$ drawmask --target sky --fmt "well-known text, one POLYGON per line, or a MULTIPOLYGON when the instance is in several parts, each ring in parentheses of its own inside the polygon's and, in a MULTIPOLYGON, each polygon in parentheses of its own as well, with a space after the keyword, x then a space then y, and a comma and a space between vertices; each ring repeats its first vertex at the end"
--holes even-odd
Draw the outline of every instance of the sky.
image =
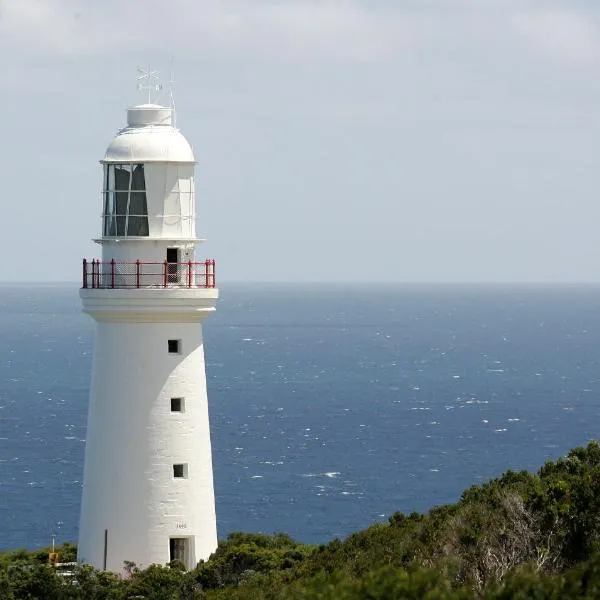
POLYGON ((116 131, 125 125, 125 107, 145 101, 136 90, 136 67, 150 64, 169 81, 169 57, 173 54, 178 125, 195 149, 197 161, 198 236, 208 238, 198 254, 216 259, 219 281, 355 282, 599 282, 600 273, 600 2, 594 0, 105 0, 0 0, 0 281, 78 281, 82 258, 98 256, 101 248, 90 241, 101 232, 101 157, 116 131))

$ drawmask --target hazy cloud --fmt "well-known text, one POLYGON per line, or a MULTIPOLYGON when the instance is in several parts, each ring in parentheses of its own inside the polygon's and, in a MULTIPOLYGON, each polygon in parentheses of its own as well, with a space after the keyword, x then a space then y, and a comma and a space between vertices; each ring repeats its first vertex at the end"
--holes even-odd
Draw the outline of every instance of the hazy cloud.
POLYGON ((594 61, 600 56, 600 37, 596 10, 581 3, 501 0, 467 0, 420 2, 371 2, 364 0, 169 0, 142 0, 91 2, 84 3, 80 0, 2 0, 0 16, 0 48, 13 49, 17 46, 24 53, 77 57, 93 54, 115 54, 124 50, 163 47, 166 53, 200 54, 214 51, 237 56, 252 53, 255 58, 317 60, 331 59, 365 61, 386 59, 417 43, 430 46, 465 42, 470 39, 474 45, 503 36, 508 43, 514 32, 531 48, 552 58, 568 62, 594 61))
POLYGON ((191 52, 215 49, 227 52, 260 52, 273 57, 368 60, 387 56, 415 41, 427 26, 428 16, 413 11, 373 10, 367 3, 356 0, 284 0, 280 2, 261 0, 232 0, 228 2, 213 0, 173 0, 167 3, 155 0, 85 4, 74 0, 4 0, 0 22, 0 45, 7 47, 17 44, 27 52, 48 52, 65 56, 80 56, 92 53, 117 53, 125 48, 161 45, 172 52, 191 52))
POLYGON ((600 31, 598 24, 590 13, 576 12, 572 10, 533 10, 525 12, 519 12, 513 16, 512 22, 517 33, 534 48, 565 62, 584 62, 597 61, 600 56, 600 31))

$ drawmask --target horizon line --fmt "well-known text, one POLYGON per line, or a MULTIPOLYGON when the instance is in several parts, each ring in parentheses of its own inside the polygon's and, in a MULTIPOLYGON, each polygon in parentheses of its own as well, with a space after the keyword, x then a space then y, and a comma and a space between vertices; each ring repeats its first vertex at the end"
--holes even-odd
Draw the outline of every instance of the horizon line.
MULTIPOLYGON (((532 281, 518 280, 486 280, 482 281, 470 280, 459 280, 455 281, 443 280, 380 280, 368 281, 346 280, 298 280, 294 281, 286 280, 238 280, 232 279, 219 282, 217 288, 221 285, 254 285, 258 286, 271 285, 310 285, 339 286, 339 285, 364 287, 369 286, 403 286, 429 286, 433 285, 440 286, 576 286, 600 286, 600 280, 564 280, 558 281, 536 280, 532 281)), ((77 286, 81 289, 81 281, 73 280, 0 280, 0 286, 77 286)))

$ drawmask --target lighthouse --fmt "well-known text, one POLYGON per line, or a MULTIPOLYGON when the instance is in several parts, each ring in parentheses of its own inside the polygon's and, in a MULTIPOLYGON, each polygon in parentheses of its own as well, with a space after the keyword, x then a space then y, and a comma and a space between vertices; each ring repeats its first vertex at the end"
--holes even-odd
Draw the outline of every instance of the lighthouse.
POLYGON ((100 257, 83 260, 81 298, 84 311, 96 321, 77 560, 103 570, 122 572, 126 561, 133 561, 140 567, 180 560, 190 569, 201 559, 207 559, 217 546, 216 523, 202 323, 214 310, 218 296, 214 260, 198 260, 195 247, 202 241, 196 237, 194 154, 189 142, 175 126, 173 107, 149 103, 127 109, 127 123, 110 143, 102 160, 102 218, 97 242, 101 249, 100 257))

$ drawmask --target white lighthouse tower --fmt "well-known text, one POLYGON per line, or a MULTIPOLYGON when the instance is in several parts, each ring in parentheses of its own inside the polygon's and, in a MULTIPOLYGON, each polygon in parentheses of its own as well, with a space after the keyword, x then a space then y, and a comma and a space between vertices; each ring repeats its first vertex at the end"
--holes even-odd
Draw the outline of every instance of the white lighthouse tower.
POLYGON ((215 284, 214 260, 196 260, 195 249, 199 241, 195 234, 194 155, 189 143, 174 125, 173 108, 148 103, 127 110, 127 123, 110 144, 103 159, 102 234, 96 241, 102 247, 102 259, 83 261, 82 307, 96 322, 78 551, 78 561, 119 573, 127 560, 143 567, 179 559, 190 568, 213 553, 217 545, 216 523, 204 355, 201 321, 214 311, 218 293, 215 284))

